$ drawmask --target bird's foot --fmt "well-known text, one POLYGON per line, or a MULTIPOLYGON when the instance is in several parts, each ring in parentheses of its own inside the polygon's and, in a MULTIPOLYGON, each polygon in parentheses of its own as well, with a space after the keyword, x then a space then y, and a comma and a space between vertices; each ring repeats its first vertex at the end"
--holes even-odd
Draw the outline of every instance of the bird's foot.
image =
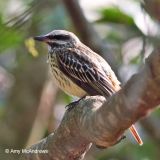
POLYGON ((79 100, 72 102, 64 107, 67 109, 67 111, 71 111, 76 105, 77 103, 78 105, 79 100))
POLYGON ((84 99, 86 96, 83 96, 83 97, 76 101, 72 102, 66 106, 64 107, 69 111, 70 111, 78 104, 80 100, 84 99))

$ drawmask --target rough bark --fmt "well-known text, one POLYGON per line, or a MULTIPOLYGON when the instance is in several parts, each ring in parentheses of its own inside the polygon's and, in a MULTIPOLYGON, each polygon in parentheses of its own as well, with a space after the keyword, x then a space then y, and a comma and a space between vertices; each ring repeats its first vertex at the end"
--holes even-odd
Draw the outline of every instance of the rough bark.
POLYGON ((76 104, 72 110, 66 112, 62 121, 55 133, 50 135, 36 144, 30 147, 30 149, 38 149, 40 150, 45 149, 49 150, 47 154, 23 154, 22 160, 30 160, 35 159, 42 160, 46 159, 51 160, 64 160, 62 159, 68 160, 83 159, 83 157, 91 145, 91 143, 102 146, 107 147, 114 145, 119 139, 123 134, 125 130, 142 117, 144 116, 157 106, 160 102, 160 49, 156 49, 149 57, 146 61, 146 63, 140 71, 130 79, 122 89, 114 95, 107 100, 103 97, 99 96, 87 97, 76 104))

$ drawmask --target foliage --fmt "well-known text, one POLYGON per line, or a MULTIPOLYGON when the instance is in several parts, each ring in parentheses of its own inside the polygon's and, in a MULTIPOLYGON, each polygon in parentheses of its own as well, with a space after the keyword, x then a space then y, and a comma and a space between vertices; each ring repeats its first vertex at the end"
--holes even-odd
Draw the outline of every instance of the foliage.
POLYGON ((11 27, 6 26, 3 22, 1 16, 0 17, 0 36, 1 34, 0 39, 0 53, 2 53, 2 51, 8 49, 8 48, 17 47, 22 41, 23 35, 18 33, 18 31, 17 31, 11 27))
POLYGON ((136 26, 132 17, 126 14, 118 8, 116 7, 112 7, 110 8, 104 8, 100 10, 101 18, 96 22, 107 22, 116 23, 132 26, 136 26))

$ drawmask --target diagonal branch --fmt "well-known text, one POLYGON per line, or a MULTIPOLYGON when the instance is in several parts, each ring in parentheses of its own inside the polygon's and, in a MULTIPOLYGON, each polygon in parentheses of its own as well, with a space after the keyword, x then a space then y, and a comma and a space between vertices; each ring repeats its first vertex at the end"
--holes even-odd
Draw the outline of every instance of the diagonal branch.
POLYGON ((51 160, 72 160, 83 159, 83 157, 91 145, 91 143, 101 146, 108 147, 114 145, 124 132, 128 128, 134 123, 142 117, 146 115, 151 110, 155 108, 160 102, 160 48, 153 51, 153 52, 146 61, 146 63, 139 73, 133 76, 121 90, 107 100, 103 97, 99 96, 87 97, 79 102, 71 111, 66 111, 63 119, 58 129, 52 134, 38 143, 30 147, 31 150, 40 149, 38 150, 47 149, 50 154, 24 154, 22 158, 25 160, 30 160, 35 159, 42 160, 46 159, 51 160))

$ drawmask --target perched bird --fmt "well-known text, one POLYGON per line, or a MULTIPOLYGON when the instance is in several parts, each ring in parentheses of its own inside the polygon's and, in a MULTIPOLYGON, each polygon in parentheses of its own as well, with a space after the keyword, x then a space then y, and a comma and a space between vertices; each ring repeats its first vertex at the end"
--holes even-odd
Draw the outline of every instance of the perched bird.
MULTIPOLYGON (((56 83, 62 90, 70 95, 76 96, 81 98, 87 95, 93 96, 94 95, 101 95, 107 98, 119 90, 120 90, 120 83, 109 65, 103 58, 81 42, 76 35, 70 32, 63 30, 55 30, 45 35, 37 36, 33 38, 38 41, 42 41, 47 43, 49 52, 48 55, 48 59, 51 71, 53 74, 53 78, 56 83)), ((133 124, 130 128, 130 130, 137 142, 142 146, 143 143, 133 124)))

